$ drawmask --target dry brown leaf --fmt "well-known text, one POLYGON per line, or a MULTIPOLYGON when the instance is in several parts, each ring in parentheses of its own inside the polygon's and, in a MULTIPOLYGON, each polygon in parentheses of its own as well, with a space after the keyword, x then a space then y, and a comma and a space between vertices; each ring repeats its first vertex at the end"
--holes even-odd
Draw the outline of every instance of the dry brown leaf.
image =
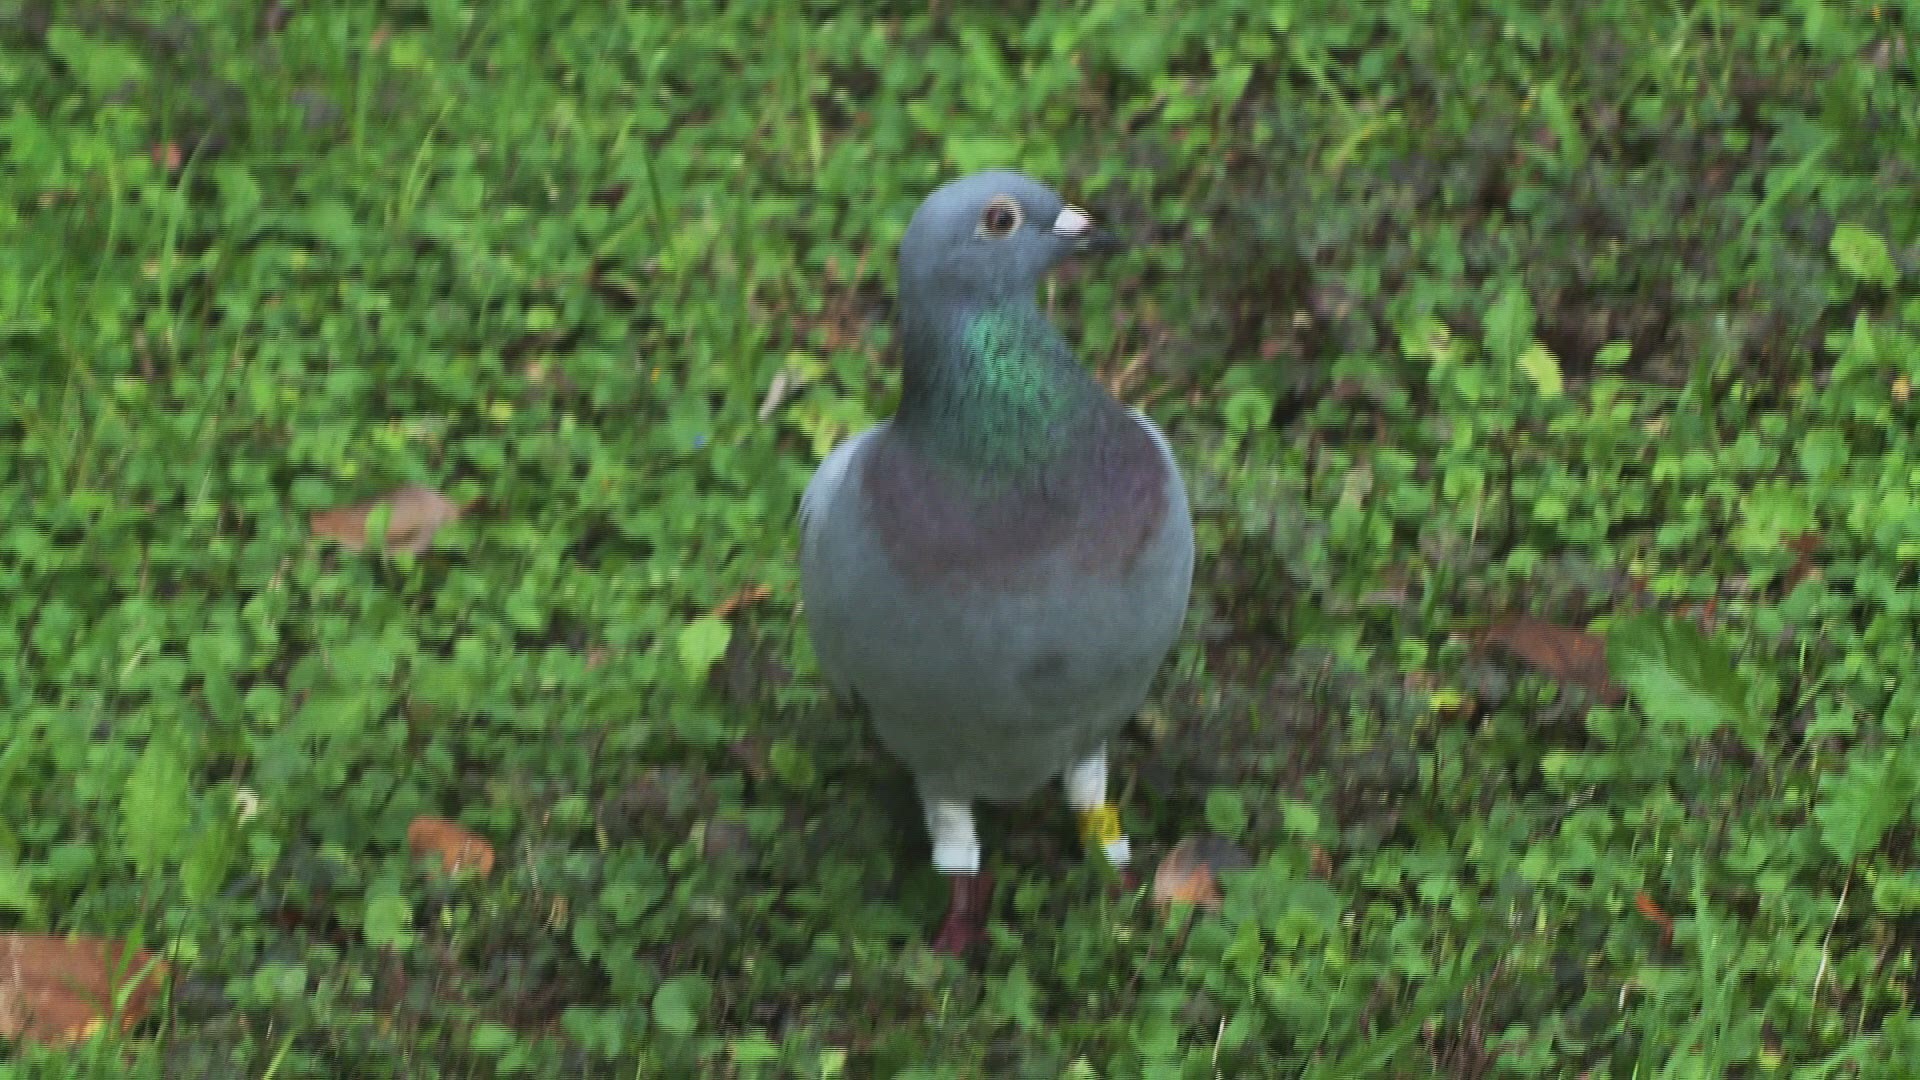
POLYGON ((444 870, 450 873, 465 869, 474 869, 482 878, 490 875, 495 863, 495 851, 486 840, 458 823, 440 817, 419 816, 410 823, 407 834, 410 849, 420 855, 438 855, 444 870))
POLYGON ((1671 944, 1674 928, 1673 918, 1663 911, 1647 892, 1636 892, 1635 905, 1640 914, 1662 928, 1663 944, 1671 944))
POLYGON ((1612 681, 1607 665, 1605 638, 1588 631, 1564 627, 1528 616, 1511 616, 1497 619, 1480 632, 1478 641, 1499 645, 1557 681, 1583 687, 1607 704, 1617 704, 1624 699, 1624 691, 1612 681))
POLYGON ((428 549, 437 530, 460 517, 463 507, 438 492, 423 486, 411 485, 383 497, 359 505, 315 513, 310 520, 314 535, 337 542, 351 551, 362 551, 367 544, 366 527, 368 516, 382 505, 391 508, 385 536, 387 550, 420 554, 428 549))
POLYGON ((730 595, 712 610, 711 617, 725 619, 741 608, 753 605, 767 599, 771 594, 771 587, 761 584, 742 586, 730 595))
POLYGON ((1153 897, 1156 904, 1165 909, 1177 904, 1219 911, 1222 901, 1214 876, 1208 867, 1176 848, 1162 862, 1156 872, 1153 884, 1153 897))
POLYGON ((0 1038, 51 1045, 64 1045, 82 1041, 99 1029, 113 1010, 116 991, 130 987, 120 1019, 122 1032, 131 1030, 149 1011, 165 976, 165 965, 143 950, 126 950, 121 942, 87 937, 66 938, 28 933, 0 933, 0 1038))
POLYGON ((1152 891, 1154 901, 1164 912, 1175 905, 1185 905, 1217 912, 1223 906, 1217 878, 1222 872, 1245 869, 1251 865, 1251 859, 1230 841, 1209 832, 1183 838, 1163 859, 1155 873, 1152 891))
POLYGON ((1819 572, 1813 558, 1822 547, 1822 538, 1818 532, 1806 531, 1789 538, 1785 545, 1795 556, 1795 561, 1786 573, 1784 579, 1785 588, 1791 589, 1819 572))

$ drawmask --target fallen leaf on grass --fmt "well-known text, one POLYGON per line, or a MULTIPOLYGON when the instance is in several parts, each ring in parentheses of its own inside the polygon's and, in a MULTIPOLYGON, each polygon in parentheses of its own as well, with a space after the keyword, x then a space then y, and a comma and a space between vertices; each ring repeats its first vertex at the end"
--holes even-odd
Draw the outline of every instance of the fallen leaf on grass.
POLYGON ((1821 547, 1821 536, 1818 532, 1806 531, 1789 538, 1784 546, 1795 555, 1795 561, 1785 574, 1784 584, 1790 590, 1819 571, 1813 558, 1821 547))
POLYGON ((1670 944, 1674 930, 1673 919, 1659 907, 1657 903, 1645 892, 1637 892, 1635 899, 1635 905, 1640 914, 1661 928, 1663 935, 1663 944, 1670 944))
POLYGON ((408 847, 418 855, 438 855, 445 872, 452 873, 464 869, 474 869, 480 877, 490 876, 496 857, 493 847, 483 838, 457 823, 440 817, 422 816, 414 819, 407 828, 408 847))
POLYGON ((1214 834, 1203 833, 1184 838, 1164 857, 1155 873, 1152 892, 1154 901, 1164 912, 1175 905, 1185 905, 1216 912, 1222 908, 1218 879, 1222 872, 1247 869, 1253 861, 1232 842, 1214 834))
POLYGON ((382 506, 390 509, 384 544, 389 551, 405 551, 417 555, 427 550, 439 528, 457 519, 462 511, 461 506, 438 492, 423 486, 411 485, 385 496, 359 505, 315 513, 311 519, 311 531, 317 536, 337 542, 351 551, 362 551, 367 545, 366 527, 369 516, 382 506))
POLYGON ((23 933, 0 934, 0 1038, 51 1045, 66 1045, 85 1040, 103 1025, 120 993, 126 994, 120 1022, 122 1032, 131 1030, 149 1011, 165 974, 165 965, 143 950, 127 950, 121 943, 100 938, 69 938, 23 933))
POLYGON ((761 584, 742 586, 731 594, 713 609, 710 614, 716 619, 725 619, 739 609, 756 604, 768 598, 771 594, 771 587, 761 584))
POLYGON ((1624 700, 1624 691, 1609 675, 1605 638, 1592 632, 1559 626, 1530 616, 1511 616, 1497 619, 1478 633, 1478 641, 1501 646, 1555 680, 1583 687, 1607 704, 1617 704, 1624 700))

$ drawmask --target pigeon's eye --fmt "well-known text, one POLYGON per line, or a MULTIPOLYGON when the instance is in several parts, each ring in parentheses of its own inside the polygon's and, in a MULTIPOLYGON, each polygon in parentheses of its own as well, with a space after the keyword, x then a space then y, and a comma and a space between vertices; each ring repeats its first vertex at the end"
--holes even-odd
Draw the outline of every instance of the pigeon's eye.
POLYGON ((1005 237, 1017 229, 1022 222, 1022 212, 1018 203, 1010 197, 1003 195, 993 198, 986 206, 981 216, 980 229, 982 234, 996 238, 1005 237))

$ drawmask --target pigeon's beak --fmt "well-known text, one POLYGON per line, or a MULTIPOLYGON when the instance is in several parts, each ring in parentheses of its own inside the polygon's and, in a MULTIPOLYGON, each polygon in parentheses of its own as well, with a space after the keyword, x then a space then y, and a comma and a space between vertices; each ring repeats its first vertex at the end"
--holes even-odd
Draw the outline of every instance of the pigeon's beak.
POLYGON ((1111 253, 1122 249, 1125 245, 1112 233, 1096 227, 1092 219, 1083 209, 1067 204, 1061 210, 1052 226, 1054 235, 1070 242, 1073 251, 1096 254, 1111 253))

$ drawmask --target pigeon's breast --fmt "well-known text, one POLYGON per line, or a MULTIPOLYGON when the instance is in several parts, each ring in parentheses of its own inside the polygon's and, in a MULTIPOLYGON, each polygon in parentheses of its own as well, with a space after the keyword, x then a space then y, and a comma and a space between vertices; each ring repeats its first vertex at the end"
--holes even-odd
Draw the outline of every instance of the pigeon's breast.
POLYGON ((862 462, 859 478, 867 520, 894 568, 910 581, 949 588, 1017 589, 1034 586, 1034 575, 1057 567, 1063 554, 1073 570, 1091 581, 1114 582, 1126 579, 1168 518, 1171 469, 1147 431, 1130 422, 1124 435, 1096 444, 1070 447, 1038 475, 1017 478, 970 473, 939 462, 903 438, 879 440, 862 462))

